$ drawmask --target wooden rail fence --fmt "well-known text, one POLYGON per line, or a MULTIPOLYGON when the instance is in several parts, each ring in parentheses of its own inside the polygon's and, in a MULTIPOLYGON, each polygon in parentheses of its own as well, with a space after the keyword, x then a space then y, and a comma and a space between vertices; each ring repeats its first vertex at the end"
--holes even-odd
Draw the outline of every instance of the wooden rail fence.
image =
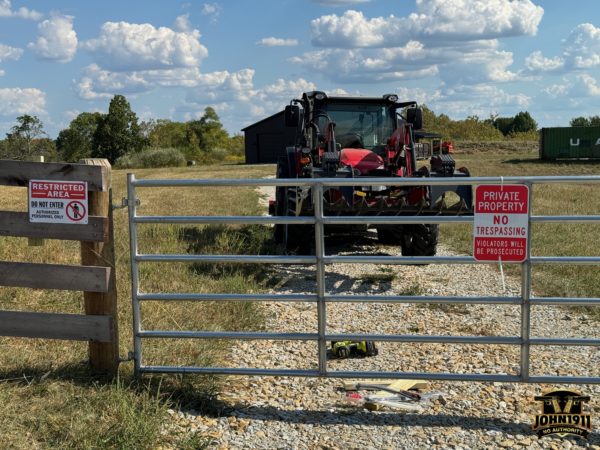
POLYGON ((89 359, 92 370, 113 375, 117 372, 119 359, 118 355, 117 302, 111 198, 111 167, 107 160, 91 159, 78 164, 28 162, 0 160, 0 186, 16 186, 29 187, 29 180, 86 181, 88 186, 88 224, 40 223, 30 222, 28 212, 0 211, 0 236, 10 236, 81 241, 81 266, 0 261, 0 286, 78 291, 84 291, 85 315, 10 311, 0 311, 0 336, 76 340, 89 341, 89 359))

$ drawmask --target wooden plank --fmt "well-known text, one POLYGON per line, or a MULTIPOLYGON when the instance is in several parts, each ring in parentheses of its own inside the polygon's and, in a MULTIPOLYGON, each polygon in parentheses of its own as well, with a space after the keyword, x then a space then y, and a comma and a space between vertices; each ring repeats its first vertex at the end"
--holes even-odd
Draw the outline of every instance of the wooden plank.
POLYGON ((108 177, 109 172, 105 166, 80 164, 62 163, 45 163, 5 160, 0 160, 0 185, 15 186, 28 186, 30 180, 76 181, 88 181, 88 191, 107 191, 110 184, 108 177))
MULTIPOLYGON (((402 379, 392 379, 390 380, 378 380, 371 382, 363 380, 361 381, 345 381, 343 384, 345 390, 348 391, 357 390, 357 385, 361 384, 378 385, 384 386, 392 389, 399 390, 422 389, 427 387, 428 382, 424 380, 402 379)), ((378 391, 378 395, 389 396, 389 392, 382 391, 378 391)))
POLYGON ((42 289, 53 289, 98 292, 108 292, 109 277, 111 269, 106 267, 57 265, 49 264, 7 262, 0 261, 0 285, 42 289))
POLYGON ((108 342, 112 339, 114 325, 111 316, 101 316, 66 314, 38 313, 32 312, 0 311, 0 335, 4 336, 72 340, 108 342))
MULTIPOLYGON (((118 319, 115 261, 113 216, 112 209, 112 191, 109 187, 108 192, 89 192, 88 205, 89 215, 108 216, 108 239, 104 242, 81 242, 81 260, 83 265, 90 266, 108 266, 112 268, 109 281, 109 290, 105 293, 84 292, 84 305, 86 314, 95 315, 102 315, 113 318, 113 334, 110 342, 89 342, 89 357, 92 370, 113 375, 117 375, 119 362, 118 319)), ((110 180, 110 165, 108 160, 89 159, 80 161, 94 165, 98 165, 109 170, 108 180, 110 180)))
POLYGON ((107 217, 90 216, 87 225, 71 224, 30 223, 28 213, 24 212, 16 212, 0 211, 0 236, 8 236, 23 237, 86 241, 98 241, 103 242, 108 240, 108 221, 107 217))

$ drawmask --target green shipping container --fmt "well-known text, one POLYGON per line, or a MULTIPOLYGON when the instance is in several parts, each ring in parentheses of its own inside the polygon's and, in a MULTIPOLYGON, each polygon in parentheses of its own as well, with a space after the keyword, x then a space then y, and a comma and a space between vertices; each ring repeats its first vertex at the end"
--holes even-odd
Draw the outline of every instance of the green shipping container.
POLYGON ((542 128, 540 132, 540 144, 539 149, 540 159, 550 160, 561 159, 579 159, 600 158, 600 127, 556 127, 554 128, 542 128))

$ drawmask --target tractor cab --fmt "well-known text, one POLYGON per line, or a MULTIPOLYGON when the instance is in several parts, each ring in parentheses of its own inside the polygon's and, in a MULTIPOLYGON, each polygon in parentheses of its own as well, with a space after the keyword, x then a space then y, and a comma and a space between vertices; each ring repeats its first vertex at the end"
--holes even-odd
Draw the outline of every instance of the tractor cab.
MULTIPOLYGON (((327 186, 323 192, 322 207, 325 215, 372 216, 459 214, 471 213, 472 194, 469 186, 429 186, 418 181, 426 177, 448 177, 469 176, 466 169, 455 170, 454 161, 449 154, 433 155, 429 169, 426 165, 418 168, 415 150, 415 130, 422 129, 422 111, 414 101, 400 102, 395 94, 388 94, 378 97, 354 97, 330 96, 320 91, 305 92, 301 98, 292 100, 285 110, 285 125, 296 129, 295 146, 287 147, 278 159, 277 178, 354 178, 357 184, 351 186, 327 186), (454 204, 448 207, 445 200, 447 191, 452 191, 459 197, 454 204), (401 186, 394 182, 400 178, 413 178, 415 185, 401 186), (361 177, 382 179, 377 185, 366 185, 360 181, 361 177)), ((438 226, 433 224, 377 225, 378 238, 382 243, 400 245, 404 256, 429 256, 436 253, 438 226)), ((290 187, 278 186, 273 209, 276 216, 313 215, 315 210, 309 187, 290 187)), ((306 225, 279 225, 275 226, 275 238, 289 250, 299 249, 305 251, 310 242, 311 227, 306 225)), ((325 229, 326 233, 346 232, 354 227, 329 225, 325 229)), ((361 229, 370 225, 365 222, 361 229)))
POLYGON ((410 147, 413 141, 412 128, 421 127, 421 110, 416 107, 416 102, 397 103, 397 95, 390 94, 379 97, 330 97, 319 91, 304 93, 300 100, 296 100, 286 108, 285 117, 287 126, 295 126, 299 129, 298 142, 306 156, 310 155, 310 166, 306 169, 319 173, 325 170, 329 176, 333 175, 330 170, 335 166, 335 170, 350 171, 359 176, 374 176, 391 175, 388 169, 395 169, 396 175, 403 176, 416 170, 414 159, 404 157, 402 161, 396 157, 397 149, 389 151, 390 140, 398 129, 402 129, 396 138, 402 146, 410 147), (401 115, 404 109, 408 112, 406 118, 401 115), (298 105, 303 106, 301 111, 298 105))

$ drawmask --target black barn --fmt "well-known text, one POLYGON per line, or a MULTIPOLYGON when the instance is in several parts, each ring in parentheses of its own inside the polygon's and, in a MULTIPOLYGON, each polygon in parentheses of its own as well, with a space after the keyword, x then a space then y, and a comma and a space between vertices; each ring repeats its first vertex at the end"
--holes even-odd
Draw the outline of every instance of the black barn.
POLYGON ((283 155, 286 147, 294 145, 296 128, 285 127, 284 120, 284 112, 282 111, 246 127, 242 130, 245 134, 245 164, 273 163, 277 162, 278 156, 283 155))

